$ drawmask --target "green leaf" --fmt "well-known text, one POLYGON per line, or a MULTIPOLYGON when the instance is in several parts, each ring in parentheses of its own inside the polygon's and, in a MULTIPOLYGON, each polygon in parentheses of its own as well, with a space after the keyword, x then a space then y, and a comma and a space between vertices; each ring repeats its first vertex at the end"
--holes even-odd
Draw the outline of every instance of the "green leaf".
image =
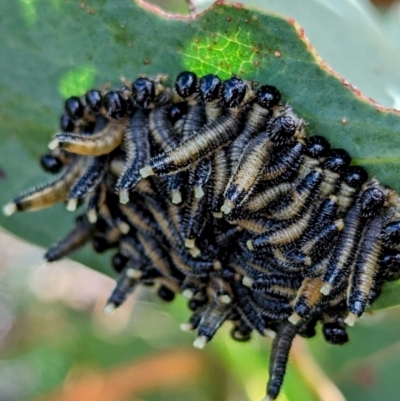
MULTIPOLYGON (((336 147, 343 147, 352 154, 355 163, 364 165, 371 175, 399 190, 400 156, 400 117, 398 113, 375 106, 330 71, 316 56, 309 44, 304 39, 302 31, 293 21, 237 5, 219 4, 197 18, 169 17, 148 10, 130 0, 103 0, 90 5, 73 1, 53 0, 47 3, 31 0, 21 0, 17 2, 0 2, 0 50, 3 61, 0 66, 0 166, 2 170, 0 182, 0 203, 4 204, 25 188, 46 179, 38 165, 38 156, 44 152, 52 134, 57 131, 58 118, 62 109, 62 98, 74 92, 79 95, 92 86, 101 86, 108 82, 116 85, 120 76, 134 78, 139 74, 169 73, 171 80, 183 69, 191 69, 198 73, 218 73, 223 78, 235 73, 249 79, 278 86, 284 99, 291 104, 297 113, 309 123, 308 133, 324 135, 336 147)), ((10 218, 0 217, 0 224, 25 239, 46 246, 64 234, 71 226, 71 216, 60 207, 32 214, 21 214, 10 218)), ((108 258, 98 258, 87 250, 76 258, 92 267, 103 271, 107 270, 108 258)))

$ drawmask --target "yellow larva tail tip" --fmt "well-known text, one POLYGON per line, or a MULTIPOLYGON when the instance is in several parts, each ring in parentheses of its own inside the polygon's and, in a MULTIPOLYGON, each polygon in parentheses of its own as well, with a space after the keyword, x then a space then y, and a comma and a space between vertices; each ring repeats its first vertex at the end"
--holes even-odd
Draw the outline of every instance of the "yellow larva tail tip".
POLYGON ((332 290, 332 285, 331 285, 328 283, 323 283, 325 284, 321 287, 320 291, 323 295, 328 296, 332 290))
POLYGON ((125 204, 129 202, 129 194, 127 190, 121 190, 119 193, 119 202, 123 204, 125 204))
POLYGON ((11 202, 2 207, 2 211, 5 216, 10 216, 16 212, 17 211, 17 207, 15 203, 13 202, 11 202))
POLYGON ((276 332, 270 329, 265 329, 263 333, 264 333, 264 335, 272 339, 275 339, 276 335, 276 332))
POLYGON ((141 169, 140 169, 139 173, 141 174, 142 178, 147 178, 145 177, 151 176, 155 174, 152 168, 148 165, 141 169))
POLYGON ((222 295, 218 297, 219 302, 226 305, 230 304, 232 301, 231 297, 230 296, 225 294, 226 295, 222 295))
POLYGON ((223 217, 223 213, 221 212, 214 212, 212 213, 215 218, 219 218, 218 219, 223 217))
POLYGON ((180 324, 180 327, 181 331, 185 332, 189 332, 193 330, 193 328, 192 324, 188 323, 184 323, 180 324))
POLYGON ((92 224, 95 224, 97 221, 97 214, 95 210, 93 209, 91 209, 87 211, 87 217, 88 221, 92 224))
POLYGON ((235 206, 235 204, 231 201, 229 199, 225 199, 224 203, 220 210, 226 215, 230 213, 235 206))
POLYGON ((200 336, 193 342, 193 346, 196 348, 201 350, 204 349, 204 348, 208 341, 206 337, 204 336, 200 336))
POLYGON ((59 141, 57 139, 53 139, 48 145, 48 148, 51 150, 53 150, 59 147, 59 141))
POLYGON ((184 244, 186 248, 194 248, 195 244, 195 240, 193 239, 185 239, 184 244))
POLYGON ((190 300, 191 299, 193 298, 194 294, 192 290, 190 289, 185 289, 182 293, 182 294, 185 298, 190 300))
POLYGON ((119 231, 123 234, 127 234, 130 230, 130 227, 128 223, 122 221, 122 222, 119 223, 118 226, 119 231))
POLYGON ((251 288, 253 284, 254 280, 251 278, 247 276, 244 276, 242 280, 242 284, 247 287, 250 287, 251 288))
POLYGON ((301 319, 301 318, 297 313, 293 313, 288 319, 288 321, 294 325, 296 325, 301 319))
POLYGON ((67 211, 73 212, 77 209, 78 200, 74 198, 68 200, 67 205, 66 207, 67 211))
POLYGON ((142 271, 141 271, 137 269, 130 268, 126 270, 126 276, 132 279, 140 279, 142 275, 142 271))
POLYGON ((196 199, 201 199, 205 194, 202 188, 203 187, 195 187, 194 190, 194 194, 196 199))
POLYGON ((246 243, 247 248, 252 251, 254 250, 254 248, 251 240, 248 240, 246 243))
POLYGON ((173 191, 172 194, 172 198, 171 200, 173 204, 180 204, 182 201, 182 196, 180 191, 173 191))
POLYGON ((346 318, 345 318, 344 322, 349 326, 353 326, 356 321, 359 318, 356 315, 350 312, 346 318))
POLYGON ((338 230, 340 231, 344 228, 344 224, 343 219, 339 219, 334 222, 338 230))
POLYGON ((201 255, 201 252, 199 248, 195 247, 194 247, 189 250, 190 255, 194 258, 196 258, 201 255))
POLYGON ((216 260, 213 261, 213 266, 214 270, 220 270, 222 267, 222 265, 220 261, 216 260))
POLYGON ((104 313, 108 315, 112 315, 114 312, 116 308, 116 305, 113 303, 109 302, 109 304, 108 302, 104 309, 104 313))

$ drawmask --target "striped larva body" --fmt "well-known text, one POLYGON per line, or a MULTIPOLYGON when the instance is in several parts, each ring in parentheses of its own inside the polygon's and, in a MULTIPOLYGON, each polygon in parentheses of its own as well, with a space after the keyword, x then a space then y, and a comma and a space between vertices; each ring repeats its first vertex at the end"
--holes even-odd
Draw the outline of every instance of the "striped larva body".
POLYGON ((75 226, 67 235, 51 247, 47 251, 44 256, 44 259, 49 262, 52 262, 60 259, 68 255, 74 251, 78 249, 87 243, 90 239, 94 229, 93 225, 82 215, 77 217, 75 226))
POLYGON ((149 175, 161 175, 172 174, 185 169, 195 160, 201 160, 220 148, 227 145, 238 133, 247 110, 247 105, 252 96, 251 90, 247 90, 243 81, 235 78, 232 78, 225 82, 224 101, 230 106, 221 117, 204 126, 193 136, 183 141, 175 148, 167 152, 163 152, 151 159, 150 164, 141 170, 142 177, 146 177, 149 175), (232 87, 241 89, 239 92, 233 92, 232 87))
POLYGON ((284 323, 281 323, 278 329, 277 334, 272 344, 272 349, 270 358, 269 373, 269 377, 267 387, 267 397, 263 400, 268 401, 272 401, 276 399, 280 391, 286 370, 290 349, 296 333, 296 326, 288 322, 284 323))
POLYGON ((83 168, 84 172, 74 184, 71 189, 68 196, 68 202, 67 209, 71 211, 75 210, 78 200, 84 198, 88 193, 93 191, 101 182, 106 172, 108 161, 108 155, 102 155, 104 156, 92 157, 89 156, 84 158, 84 164, 83 168))
POLYGON ((53 141, 49 144, 50 149, 54 149, 58 147, 74 154, 90 156, 98 156, 108 154, 119 146, 122 142, 127 122, 126 118, 119 120, 110 120, 104 130, 98 133, 92 135, 78 134, 60 133, 55 135, 53 141))
POLYGON ((241 133, 232 143, 229 148, 229 154, 228 154, 231 173, 235 171, 238 162, 244 149, 245 149, 250 140, 252 139, 264 129, 271 115, 271 109, 281 100, 281 94, 274 86, 265 85, 258 89, 255 95, 255 101, 248 113, 246 122, 241 133))
POLYGON ((286 197, 279 201, 279 206, 269 212, 274 219, 283 220, 287 220, 293 218, 300 213, 300 212, 315 194, 319 190, 322 179, 322 172, 320 169, 316 169, 308 174, 305 178, 298 183, 298 184, 286 197))
POLYGON ((5 206, 3 210, 6 215, 10 215, 17 211, 35 211, 52 206, 56 203, 64 201, 67 199, 70 189, 80 175, 83 163, 82 159, 75 158, 63 173, 58 177, 49 183, 40 185, 29 190, 17 197, 11 202, 5 206))
POLYGON ((235 207, 241 204, 250 194, 252 190, 261 178, 261 173, 265 165, 269 163, 275 145, 281 141, 291 137, 294 133, 295 127, 292 119, 285 117, 279 117, 272 121, 265 131, 259 134, 253 139, 248 144, 244 151, 232 176, 225 191, 225 201, 221 211, 227 214, 235 207))
POLYGON ((353 265, 350 279, 348 299, 348 306, 350 313, 358 317, 362 315, 367 305, 373 283, 374 278, 377 274, 378 265, 378 261, 382 248, 382 233, 384 222, 384 218, 383 214, 379 214, 368 222, 365 226, 362 234, 358 253, 353 265))

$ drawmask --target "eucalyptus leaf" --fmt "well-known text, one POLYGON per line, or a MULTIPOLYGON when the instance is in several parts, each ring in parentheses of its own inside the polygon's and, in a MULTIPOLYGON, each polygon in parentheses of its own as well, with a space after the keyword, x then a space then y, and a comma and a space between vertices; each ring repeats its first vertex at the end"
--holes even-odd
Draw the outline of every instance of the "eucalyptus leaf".
MULTIPOLYGON (((80 95, 93 86, 99 87, 106 83, 117 84, 120 77, 134 78, 139 74, 168 74, 171 82, 181 70, 190 69, 199 74, 217 73, 224 79, 235 73, 245 78, 274 85, 282 92, 283 101, 291 104, 297 113, 309 123, 308 133, 324 135, 335 147, 344 147, 354 158, 354 162, 362 165, 382 182, 400 190, 398 178, 400 171, 400 117, 397 112, 379 108, 336 76, 319 60, 297 24, 292 20, 235 5, 217 3, 208 11, 195 18, 163 15, 144 3, 135 3, 130 0, 105 0, 89 5, 73 1, 53 0, 47 3, 21 0, 0 3, 0 50, 2 57, 0 68, 0 178, 0 203, 6 203, 22 190, 45 179, 38 165, 39 155, 43 153, 52 135, 58 128, 58 119, 62 109, 62 99, 73 94, 80 95)), ((60 207, 35 213, 19 214, 10 218, 0 217, 0 224, 23 238, 46 247, 67 232, 72 226, 72 216, 60 207)), ((99 258, 87 251, 77 256, 78 260, 98 270, 107 271, 107 258, 99 258)))

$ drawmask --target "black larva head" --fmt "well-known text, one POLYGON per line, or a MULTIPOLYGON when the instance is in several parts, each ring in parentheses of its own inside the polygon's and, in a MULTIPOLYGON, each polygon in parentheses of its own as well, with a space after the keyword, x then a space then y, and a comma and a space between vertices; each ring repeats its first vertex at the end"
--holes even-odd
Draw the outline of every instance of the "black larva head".
POLYGON ((145 77, 141 77, 136 80, 132 85, 132 95, 135 105, 136 105, 142 108, 148 108, 153 101, 154 103, 155 95, 155 89, 154 82, 149 79, 145 77))
POLYGON ((200 79, 199 87, 200 93, 202 97, 205 102, 210 102, 219 98, 222 87, 222 81, 218 76, 211 74, 205 76, 200 79))
POLYGON ((385 202, 385 198, 384 194, 380 189, 376 188, 367 188, 362 194, 360 200, 360 205, 361 211, 365 217, 367 217, 375 214, 383 207, 385 202))
POLYGON ((166 287, 164 286, 162 286, 158 289, 157 294, 163 301, 169 302, 173 301, 175 297, 175 293, 173 291, 166 287))
POLYGON ((119 273, 122 272, 122 271, 126 265, 129 259, 129 258, 118 252, 112 257, 112 266, 115 271, 119 273))
POLYGON ((173 125, 174 124, 179 120, 182 119, 185 114, 186 116, 187 110, 187 103, 185 102, 181 102, 173 104, 169 112, 169 118, 173 125))
POLYGON ((77 120, 83 117, 84 109, 84 108, 78 97, 69 97, 65 102, 65 110, 72 120, 77 120))
POLYGON ((279 103, 281 96, 280 92, 273 86, 267 85, 263 85, 257 90, 256 95, 257 103, 263 107, 266 108, 271 108, 279 103))
POLYGON ((307 140, 306 155, 308 156, 317 159, 324 157, 329 153, 330 149, 330 145, 329 143, 324 137, 320 136, 312 136, 307 140))
POLYGON ((380 262, 379 262, 382 268, 393 270, 391 271, 396 272, 400 271, 400 252, 397 252, 386 250, 385 254, 380 258, 380 262))
POLYGON ((368 174, 364 168, 360 166, 351 166, 347 168, 343 181, 352 188, 357 189, 361 188, 362 185, 366 182, 368 178, 368 174))
POLYGON ((327 159, 324 164, 324 168, 339 174, 343 173, 349 165, 351 161, 350 155, 343 149, 331 149, 327 156, 327 159))
POLYGON ((176 79, 175 85, 175 89, 179 96, 180 96, 185 99, 191 95, 196 92, 197 86, 197 77, 195 73, 187 71, 183 71, 185 72, 180 73, 176 79))
POLYGON ((119 92, 115 91, 110 91, 104 96, 103 101, 103 105, 106 111, 109 116, 114 119, 119 119, 125 116, 126 112, 126 101, 119 92))
POLYGON ((61 131, 66 132, 71 132, 75 129, 75 125, 71 118, 67 113, 63 113, 60 118, 60 125, 61 131))
POLYGON ((243 100, 245 96, 246 92, 246 86, 244 82, 241 78, 236 77, 232 77, 224 82, 224 86, 223 90, 222 99, 225 106, 229 108, 233 108, 239 106, 243 100))
POLYGON ((290 138, 294 135, 296 130, 296 126, 295 122, 291 117, 287 116, 278 116, 270 125, 269 123, 268 129, 270 133, 271 138, 275 141, 282 139, 286 139, 290 138))
POLYGON ((346 328, 337 323, 325 323, 323 326, 323 333, 325 338, 328 343, 340 345, 347 343, 350 340, 346 331, 346 328))
POLYGON ((43 169, 47 172, 54 174, 58 173, 62 169, 63 165, 62 161, 58 158, 50 154, 46 154, 40 157, 40 164, 43 169))
POLYGON ((89 110, 96 113, 100 110, 102 103, 102 97, 100 91, 96 90, 89 90, 85 95, 85 99, 87 106, 89 110))

